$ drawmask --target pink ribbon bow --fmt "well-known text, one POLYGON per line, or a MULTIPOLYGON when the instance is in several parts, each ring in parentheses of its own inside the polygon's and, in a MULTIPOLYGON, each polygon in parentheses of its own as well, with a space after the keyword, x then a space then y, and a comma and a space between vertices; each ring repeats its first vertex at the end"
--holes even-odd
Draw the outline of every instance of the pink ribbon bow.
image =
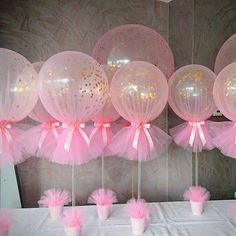
POLYGON ((59 135, 56 129, 56 127, 59 127, 60 125, 60 123, 58 122, 43 122, 42 124, 43 130, 41 136, 40 135, 38 146, 40 150, 44 141, 50 129, 53 133, 57 141, 59 136, 59 135))
POLYGON ((137 150, 138 148, 138 143, 140 135, 141 130, 143 130, 146 136, 149 143, 149 144, 151 151, 154 147, 153 141, 151 136, 148 130, 150 128, 150 124, 146 123, 144 124, 140 123, 136 124, 138 123, 131 123, 131 126, 134 126, 136 128, 134 136, 133 143, 132 147, 137 150))
POLYGON ((94 125, 95 128, 92 131, 90 135, 90 141, 92 138, 99 129, 100 127, 102 130, 102 137, 104 146, 106 146, 108 142, 107 132, 107 128, 110 128, 111 126, 111 124, 109 123, 103 123, 95 122, 94 125))
POLYGON ((196 136, 196 132, 198 131, 200 138, 204 147, 205 143, 206 145, 206 139, 203 131, 201 125, 204 125, 205 123, 205 121, 200 121, 202 122, 188 122, 189 125, 192 126, 192 129, 189 141, 189 143, 192 147, 196 136))
POLYGON ((9 144, 12 140, 12 137, 9 131, 10 128, 11 130, 11 125, 9 124, 0 124, 0 134, 1 132, 0 139, 0 154, 4 153, 3 152, 3 136, 5 136, 9 144))
POLYGON ((76 128, 80 133, 84 140, 87 144, 88 146, 90 142, 90 141, 87 135, 84 131, 83 129, 85 128, 85 123, 79 123, 69 124, 63 123, 62 126, 64 128, 68 128, 68 130, 65 141, 64 145, 64 149, 68 151, 69 152, 74 131, 75 131, 76 128))

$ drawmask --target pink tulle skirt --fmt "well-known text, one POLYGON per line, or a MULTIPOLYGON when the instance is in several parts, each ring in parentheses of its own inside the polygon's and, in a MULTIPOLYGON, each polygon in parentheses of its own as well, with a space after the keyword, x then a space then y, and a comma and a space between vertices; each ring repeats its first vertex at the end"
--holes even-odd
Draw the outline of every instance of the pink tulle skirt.
POLYGON ((204 143, 202 138, 201 137, 198 128, 196 131, 192 145, 190 143, 190 139, 193 127, 187 122, 186 122, 175 127, 171 129, 170 128, 170 133, 173 138, 174 142, 179 146, 183 147, 183 148, 192 152, 200 152, 203 150, 211 150, 216 147, 215 146, 213 142, 213 138, 216 136, 220 129, 220 125, 219 122, 205 121, 205 122, 201 127, 204 137, 204 138, 206 142, 204 143))
POLYGON ((54 131, 51 129, 44 129, 42 125, 38 125, 31 128, 25 132, 22 136, 21 141, 23 144, 24 151, 27 156, 35 156, 45 158, 51 160, 54 152, 57 145, 57 141, 58 137, 57 137, 60 133, 62 128, 56 127, 54 131), (56 133, 57 135, 55 135, 55 131, 56 133))
POLYGON ((217 134, 218 134, 213 140, 214 145, 226 156, 228 156, 236 159, 236 123, 228 121, 229 122, 218 122, 221 124, 221 128, 218 132, 217 134))
POLYGON ((150 143, 145 133, 142 128, 141 130, 137 144, 137 149, 133 147, 134 138, 136 130, 135 126, 131 126, 123 128, 115 135, 109 147, 114 155, 119 155, 117 156, 123 157, 129 160, 138 160, 145 161, 152 160, 165 151, 166 151, 171 142, 171 137, 159 128, 157 126, 151 125, 148 131, 152 140, 153 144, 153 148, 151 148, 150 143))
POLYGON ((107 142, 104 142, 103 131, 101 127, 100 126, 92 136, 91 135, 94 129, 94 126, 89 127, 90 131, 90 144, 89 149, 91 154, 93 158, 101 157, 102 155, 107 156, 112 156, 113 154, 112 150, 110 149, 110 145, 112 141, 113 137, 123 126, 118 124, 112 123, 111 126, 112 127, 106 128, 106 138, 107 142))
MULTIPOLYGON (((78 129, 74 129, 74 130, 71 141, 69 151, 64 148, 66 147, 64 147, 69 128, 64 128, 59 137, 58 142, 51 160, 56 163, 60 164, 79 165, 84 164, 92 160, 93 158, 89 150, 89 146, 86 142, 81 134, 78 129)), ((87 133, 85 128, 84 130, 87 134, 88 136, 88 131, 87 133)))
POLYGON ((20 138, 24 132, 24 129, 22 129, 21 125, 17 124, 12 124, 10 129, 7 129, 10 135, 10 141, 4 133, 2 130, 0 134, 1 136, 1 140, 0 163, 0 167, 2 167, 9 164, 17 164, 23 161, 24 161, 25 158, 23 154, 23 149, 21 141, 20 143, 20 138))

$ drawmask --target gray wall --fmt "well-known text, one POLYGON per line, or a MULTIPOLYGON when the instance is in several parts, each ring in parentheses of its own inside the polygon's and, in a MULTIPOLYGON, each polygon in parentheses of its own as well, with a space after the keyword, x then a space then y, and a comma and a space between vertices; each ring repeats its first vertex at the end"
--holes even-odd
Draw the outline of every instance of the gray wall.
MULTIPOLYGON (((177 68, 192 62, 197 63, 213 68, 216 54, 223 42, 236 31, 236 0, 174 0, 168 4, 152 0, 76 0, 52 1, 42 0, 14 1, 2 0, 0 7, 0 47, 5 47, 17 51, 33 62, 46 59, 54 53, 64 50, 78 50, 86 53, 90 53, 96 41, 103 33, 116 26, 129 23, 134 23, 146 25, 158 31, 168 40, 173 51, 177 68)), ((192 184, 194 171, 194 159, 190 153, 172 144, 166 153, 154 160, 143 164, 142 169, 142 196, 149 201, 157 201, 178 200, 182 198, 182 194, 186 187, 192 184)), ((24 207, 37 206, 37 201, 44 190, 51 187, 57 187, 71 189, 71 167, 58 165, 38 158, 32 158, 17 166, 17 171, 24 207)), ((236 161, 221 154, 216 150, 199 154, 199 183, 210 189, 213 199, 233 198, 233 192, 236 191, 234 184, 236 179, 236 161)), ((115 157, 105 159, 105 176, 106 186, 117 191, 120 202, 124 202, 131 197, 132 175, 132 169, 136 172, 137 164, 115 157)), ((100 173, 101 161, 97 160, 76 168, 76 199, 78 204, 85 204, 88 196, 92 191, 100 186, 100 173)), ((168 106, 158 119, 153 122, 166 131, 170 128, 182 122, 171 110, 168 106)))

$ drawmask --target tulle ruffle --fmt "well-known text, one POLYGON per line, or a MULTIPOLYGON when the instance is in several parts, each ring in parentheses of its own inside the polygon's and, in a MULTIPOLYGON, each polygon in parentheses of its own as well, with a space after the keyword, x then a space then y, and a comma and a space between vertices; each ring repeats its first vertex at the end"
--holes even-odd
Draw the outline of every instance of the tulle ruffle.
MULTIPOLYGON (((89 150, 89 145, 81 134, 79 130, 75 128, 73 132, 72 139, 71 139, 69 151, 65 149, 64 145, 70 128, 64 128, 59 137, 58 142, 51 160, 52 161, 59 164, 79 165, 84 164, 92 160, 93 158, 89 150)), ((85 128, 84 131, 88 136, 88 131, 87 133, 85 128)))
POLYGON ((229 121, 227 122, 218 122, 221 124, 221 128, 218 132, 218 134, 213 140, 214 145, 226 156, 232 157, 232 158, 236 159, 236 123, 229 121))
POLYGON ((211 150, 216 147, 215 146, 213 142, 213 138, 216 136, 220 129, 220 125, 219 122, 205 121, 201 126, 202 131, 204 136, 204 139, 202 139, 198 129, 196 129, 196 132, 193 141, 192 145, 190 144, 190 140, 192 133, 193 126, 186 122, 175 127, 171 129, 170 128, 170 133, 175 143, 183 148, 192 152, 200 152, 203 150, 211 150), (205 144, 204 142, 205 139, 205 144))
POLYGON ((16 164, 20 163, 25 160, 26 157, 23 154, 23 147, 21 141, 20 143, 20 138, 23 134, 25 132, 21 124, 12 124, 11 123, 10 128, 5 128, 8 130, 6 131, 5 131, 1 129, 0 133, 1 137, 1 144, 0 150, 1 148, 0 155, 0 167, 11 164, 16 164), (8 132, 8 134, 5 133, 8 132))
POLYGON ((57 145, 57 141, 58 137, 56 136, 60 134, 62 128, 58 127, 56 127, 52 129, 47 129, 42 126, 44 125, 38 125, 31 128, 25 132, 22 136, 21 141, 24 149, 25 155, 30 156, 36 156, 42 158, 46 158, 50 160, 51 160, 54 152, 57 145))
POLYGON ((137 150, 133 146, 135 133, 137 128, 135 126, 131 126, 123 128, 115 135, 109 147, 112 151, 114 155, 119 155, 117 156, 123 157, 129 160, 136 160, 146 161, 151 160, 157 157, 162 153, 167 150, 168 147, 171 142, 171 137, 159 128, 151 124, 148 130, 153 143, 153 147, 152 149, 148 139, 143 129, 141 129, 137 144, 137 150))
POLYGON ((89 131, 90 135, 90 144, 89 148, 90 152, 93 157, 94 158, 101 157, 102 155, 106 156, 110 156, 114 155, 114 154, 110 148, 110 145, 112 141, 113 137, 123 126, 112 122, 111 127, 105 128, 106 130, 106 137, 104 141, 103 133, 103 129, 102 127, 98 127, 96 130, 96 132, 94 132, 94 129, 97 128, 93 126, 88 128, 91 130, 89 131), (105 141, 106 139, 106 143, 105 141))

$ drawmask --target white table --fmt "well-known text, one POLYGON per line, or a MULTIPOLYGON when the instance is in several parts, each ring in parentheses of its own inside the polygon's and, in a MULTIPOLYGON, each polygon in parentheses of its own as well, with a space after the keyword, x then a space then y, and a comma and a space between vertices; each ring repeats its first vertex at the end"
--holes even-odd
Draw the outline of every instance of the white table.
MULTIPOLYGON (((193 216, 188 202, 177 202, 155 203, 150 203, 153 209, 152 216, 149 223, 149 227, 143 235, 150 236, 152 235, 167 236, 171 235, 176 236, 236 236, 236 226, 233 221, 228 215, 228 211, 229 205, 236 201, 234 200, 229 200, 227 201, 211 201, 207 202, 203 215, 199 216, 193 216)), ((13 211, 16 221, 14 225, 10 229, 10 236, 29 236, 33 235, 38 236, 64 236, 64 229, 60 221, 52 221, 49 216, 46 208, 35 208, 33 209, 14 209, 13 211)), ((86 216, 86 221, 82 231, 82 236, 131 236, 132 234, 129 220, 122 210, 124 205, 114 205, 111 217, 103 222, 99 221, 96 215, 96 210, 95 206, 84 206, 80 207, 86 216)))

